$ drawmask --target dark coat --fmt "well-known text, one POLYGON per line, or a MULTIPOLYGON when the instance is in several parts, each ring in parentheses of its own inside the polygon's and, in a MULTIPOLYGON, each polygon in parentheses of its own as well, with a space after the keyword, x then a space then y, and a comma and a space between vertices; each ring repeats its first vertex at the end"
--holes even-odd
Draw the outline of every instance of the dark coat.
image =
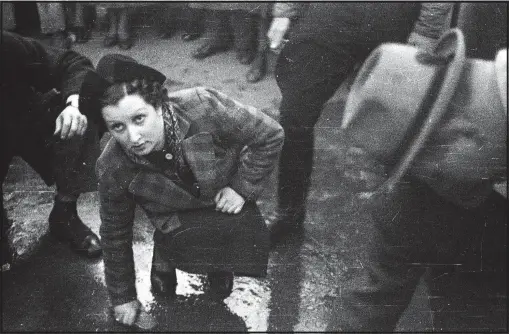
POLYGON ((185 138, 183 142, 183 153, 198 183, 201 197, 197 198, 175 184, 169 177, 143 158, 126 153, 112 138, 97 161, 97 172, 99 180, 100 212, 102 223, 100 230, 102 241, 106 279, 112 303, 116 305, 136 299, 136 292, 134 284, 134 266, 132 254, 132 230, 136 203, 141 206, 155 227, 163 233, 168 233, 176 229, 181 225, 176 214, 179 210, 204 208, 214 205, 213 198, 222 187, 229 186, 248 200, 254 200, 262 190, 266 180, 275 165, 283 143, 284 134, 281 126, 277 122, 253 107, 245 106, 212 89, 206 88, 193 88, 170 93, 170 99, 176 106, 181 135, 185 138))
POLYGON ((337 51, 341 54, 341 47, 345 44, 378 44, 386 42, 404 42, 412 30, 420 12, 420 3, 414 2, 394 2, 390 3, 370 2, 343 2, 339 3, 319 2, 309 3, 309 5, 293 30, 291 37, 292 43, 297 43, 301 41, 311 41, 337 51))
MULTIPOLYGON (((51 150, 47 144, 51 139, 54 130, 56 117, 64 108, 65 102, 70 95, 79 93, 85 74, 93 69, 92 63, 86 58, 73 51, 47 47, 35 40, 23 37, 16 34, 3 31, 0 48, 0 78, 1 82, 0 95, 1 106, 0 111, 0 131, 2 135, 2 178, 8 168, 9 162, 13 155, 19 155, 31 165, 41 176, 48 185, 52 184, 55 180, 50 157, 51 150)), ((83 157, 86 157, 88 166, 93 166, 97 157, 80 151, 83 157)))
POLYGON ((10 109, 5 107, 16 107, 17 112, 21 112, 25 106, 35 98, 34 93, 45 93, 54 88, 61 92, 59 101, 63 106, 68 96, 79 93, 85 75, 89 70, 93 70, 93 66, 89 59, 71 50, 64 50, 46 47, 38 41, 20 36, 16 34, 3 31, 1 42, 1 70, 0 74, 2 98, 2 110, 10 109))

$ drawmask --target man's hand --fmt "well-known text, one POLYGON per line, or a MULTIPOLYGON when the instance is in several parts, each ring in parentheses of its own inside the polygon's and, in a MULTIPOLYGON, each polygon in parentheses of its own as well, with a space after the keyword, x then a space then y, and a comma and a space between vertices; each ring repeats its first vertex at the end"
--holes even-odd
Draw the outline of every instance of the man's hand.
POLYGON ((229 187, 225 187, 218 192, 214 199, 216 204, 216 211, 220 211, 224 213, 234 214, 238 214, 242 209, 245 202, 245 199, 234 190, 229 187))
POLYGON ((125 325, 132 326, 136 320, 138 310, 141 306, 137 299, 132 301, 124 304, 118 305, 114 307, 114 316, 116 321, 120 323, 125 325))
POLYGON ((280 47, 284 37, 289 28, 290 24, 290 19, 285 17, 277 17, 272 20, 271 25, 267 34, 270 44, 270 48, 276 50, 280 47))
POLYGON ((57 118, 55 124, 55 130, 54 135, 60 135, 60 138, 64 140, 69 139, 77 135, 82 136, 85 132, 87 128, 87 119, 76 107, 72 106, 67 106, 60 114, 57 118))
POLYGON ((150 330, 156 327, 157 323, 156 319, 144 310, 139 301, 135 300, 124 304, 118 305, 114 307, 114 316, 117 322, 126 325, 131 326, 135 326, 140 329, 145 330, 150 330), (138 311, 139 310, 138 318, 136 318, 138 311))

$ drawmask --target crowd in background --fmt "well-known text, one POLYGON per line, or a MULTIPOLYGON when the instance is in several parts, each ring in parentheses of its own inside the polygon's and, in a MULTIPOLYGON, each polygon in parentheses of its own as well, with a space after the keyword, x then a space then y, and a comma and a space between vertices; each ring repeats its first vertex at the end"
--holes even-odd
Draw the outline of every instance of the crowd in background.
POLYGON ((191 41, 202 37, 203 43, 190 55, 196 59, 201 59, 234 48, 238 61, 242 64, 251 66, 246 75, 247 82, 258 82, 266 75, 268 46, 267 34, 273 17, 287 17, 293 20, 299 15, 299 5, 288 3, 277 6, 272 3, 149 3, 141 2, 120 3, 54 2, 2 2, 2 29, 15 32, 21 35, 48 39, 52 45, 71 49, 73 43, 86 43, 91 39, 93 30, 102 30, 103 46, 107 48, 117 47, 123 50, 127 50, 135 46, 135 26, 154 25, 162 39, 170 38, 179 30, 183 41, 191 41))

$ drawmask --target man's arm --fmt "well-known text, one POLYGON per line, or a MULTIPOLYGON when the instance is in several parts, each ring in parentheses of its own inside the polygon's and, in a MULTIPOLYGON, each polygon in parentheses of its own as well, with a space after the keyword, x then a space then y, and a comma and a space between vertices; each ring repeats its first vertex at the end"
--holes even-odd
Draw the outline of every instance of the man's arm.
POLYGON ((211 88, 199 88, 197 91, 201 100, 207 101, 210 115, 214 120, 220 132, 225 138, 229 138, 245 148, 240 158, 238 171, 231 177, 230 187, 247 200, 255 199, 263 188, 265 181, 275 166, 283 145, 284 133, 282 128, 277 122, 254 107, 244 105, 211 88))

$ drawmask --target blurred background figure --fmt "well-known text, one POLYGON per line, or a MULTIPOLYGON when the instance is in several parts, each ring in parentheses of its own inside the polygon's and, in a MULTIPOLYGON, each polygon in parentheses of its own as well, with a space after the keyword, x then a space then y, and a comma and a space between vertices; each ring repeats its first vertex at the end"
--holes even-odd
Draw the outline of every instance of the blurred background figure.
POLYGON ((254 58, 256 47, 256 21, 264 5, 259 3, 191 3, 190 7, 198 9, 202 9, 206 10, 204 25, 205 32, 204 43, 193 53, 193 57, 197 59, 202 59, 217 53, 228 50, 233 42, 234 48, 237 54, 237 60, 242 64, 250 64, 254 58))
POLYGON ((150 3, 138 2, 131 2, 125 3, 121 2, 101 3, 101 6, 107 8, 107 14, 108 26, 106 35, 102 44, 106 47, 112 47, 116 45, 122 50, 129 50, 134 44, 133 34, 130 18, 133 9, 136 8, 150 5, 150 3))
POLYGON ((198 8, 191 8, 188 3, 171 3, 165 2, 157 7, 156 22, 160 34, 162 38, 170 38, 179 30, 182 32, 181 37, 185 42, 194 40, 200 37, 203 31, 203 10, 198 8))
POLYGON ((92 31, 95 26, 96 16, 96 5, 92 3, 78 2, 65 2, 64 5, 67 21, 67 29, 73 36, 73 40, 77 43, 86 43, 92 36, 92 31))
POLYGON ((265 76, 267 68, 267 54, 269 50, 269 44, 267 36, 269 29, 272 16, 273 3, 265 3, 260 5, 255 22, 255 27, 257 35, 256 54, 249 70, 246 75, 246 81, 253 83, 260 81, 265 76))
POLYGON ((46 41, 50 46, 67 49, 71 48, 73 40, 68 34, 66 22, 65 11, 63 3, 51 2, 11 2, 12 6, 6 6, 14 9, 14 26, 13 31, 23 36, 36 37, 46 41))

